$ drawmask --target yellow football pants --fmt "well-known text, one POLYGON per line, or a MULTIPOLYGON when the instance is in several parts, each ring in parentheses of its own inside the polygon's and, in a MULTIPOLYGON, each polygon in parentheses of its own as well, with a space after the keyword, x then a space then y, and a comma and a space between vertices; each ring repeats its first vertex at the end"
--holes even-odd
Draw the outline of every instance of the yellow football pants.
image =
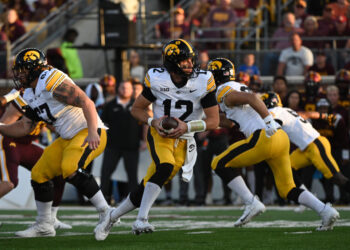
POLYGON ((143 180, 143 183, 145 186, 149 179, 153 176, 156 171, 156 167, 163 163, 168 163, 174 166, 172 173, 168 179, 165 183, 169 182, 176 174, 184 164, 186 155, 187 147, 187 140, 180 139, 164 138, 160 136, 156 130, 152 127, 150 127, 147 137, 148 147, 151 157, 152 161, 143 180))
POLYGON ((275 181, 279 194, 282 198, 286 198, 290 190, 295 187, 295 185, 292 174, 289 153, 289 140, 287 134, 281 129, 279 129, 274 135, 269 138, 265 135, 265 130, 257 130, 248 138, 237 142, 231 145, 222 153, 214 158, 212 162, 212 169, 214 170, 218 167, 231 167, 235 168, 251 166, 265 160, 270 167, 273 173, 275 181))
POLYGON ((327 138, 323 136, 319 136, 319 137, 309 144, 303 152, 299 149, 294 150, 290 156, 292 168, 296 170, 312 165, 314 165, 324 176, 324 177, 328 179, 332 177, 335 173, 339 172, 339 168, 336 162, 331 153, 331 147, 329 142, 327 138))
POLYGON ((105 148, 107 140, 105 129, 99 129, 100 140, 100 144, 96 150, 90 150, 87 144, 83 148, 81 146, 88 134, 88 130, 87 128, 78 132, 73 138, 68 140, 60 138, 56 139, 52 144, 45 148, 43 154, 31 171, 31 176, 32 180, 38 183, 43 183, 52 179, 57 176, 62 175, 64 179, 71 175, 79 168, 85 169, 92 160, 102 153, 105 148))

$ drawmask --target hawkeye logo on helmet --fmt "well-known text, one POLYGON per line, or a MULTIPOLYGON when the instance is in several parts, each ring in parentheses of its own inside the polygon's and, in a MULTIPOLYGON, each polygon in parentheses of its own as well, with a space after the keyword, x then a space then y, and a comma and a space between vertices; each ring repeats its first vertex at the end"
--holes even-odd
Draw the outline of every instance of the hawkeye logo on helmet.
POLYGON ((29 51, 27 52, 26 52, 23 58, 24 61, 31 61, 36 60, 40 58, 40 54, 36 51, 29 51))
POLYGON ((178 55, 180 54, 180 50, 177 45, 173 44, 168 44, 170 45, 166 46, 165 50, 165 54, 168 56, 173 55, 178 55))
POLYGON ((222 68, 222 63, 219 61, 213 61, 209 66, 209 70, 217 70, 222 68))

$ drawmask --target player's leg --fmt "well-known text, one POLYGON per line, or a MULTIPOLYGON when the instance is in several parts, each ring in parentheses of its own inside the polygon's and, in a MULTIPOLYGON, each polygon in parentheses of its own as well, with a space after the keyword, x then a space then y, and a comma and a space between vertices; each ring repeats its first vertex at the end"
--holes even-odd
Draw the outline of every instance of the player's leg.
POLYGON ((271 146, 271 140, 265 136, 265 132, 262 130, 257 131, 247 139, 239 141, 233 144, 212 161, 212 168, 225 184, 237 194, 242 199, 246 206, 245 210, 242 216, 235 222, 235 226, 241 226, 247 223, 255 216, 265 211, 265 206, 260 202, 258 198, 253 195, 240 175, 234 168, 237 167, 243 167, 252 165, 261 161, 268 157, 270 153, 269 149, 271 146))
POLYGON ((91 150, 88 145, 81 147, 88 134, 88 129, 83 129, 70 140, 66 140, 66 144, 63 151, 61 165, 62 175, 65 180, 75 186, 80 193, 86 196, 95 207, 98 212, 99 212, 100 218, 99 222, 94 231, 96 240, 104 240, 104 234, 100 229, 105 224, 109 224, 110 220, 110 213, 112 209, 110 208, 101 191, 100 188, 95 179, 92 175, 84 171, 90 162, 103 152, 107 142, 106 131, 103 129, 97 129, 100 136, 100 143, 96 150, 91 150))
MULTIPOLYGON (((27 144, 17 144, 18 151, 20 160, 20 164, 26 168, 31 171, 34 166, 38 161, 43 153, 45 147, 35 143, 31 143, 27 144)), ((54 191, 54 195, 53 202, 51 210, 51 216, 54 221, 54 225, 55 229, 71 229, 71 226, 62 222, 58 220, 57 215, 58 208, 61 201, 64 189, 65 182, 61 176, 53 178, 54 191)))
POLYGON ((151 128, 148 134, 148 144, 151 154, 153 163, 150 167, 144 179, 144 185, 145 187, 141 201, 140 207, 137 218, 133 226, 134 233, 150 232, 154 231, 154 227, 148 223, 148 217, 149 211, 161 191, 162 186, 167 182, 172 179, 183 165, 185 160, 187 143, 184 139, 177 142, 174 139, 164 138, 157 133, 155 129, 151 128), (175 148, 174 143, 177 143, 175 148))
POLYGON ((19 157, 17 151, 16 144, 10 146, 11 140, 5 136, 5 138, 0 134, 0 198, 4 196, 17 186, 18 182, 18 173, 19 157))
POLYGON ((322 224, 319 228, 319 230, 331 230, 336 220, 339 216, 338 212, 328 204, 325 204, 314 196, 314 195, 307 190, 302 189, 296 187, 294 183, 292 171, 290 165, 290 158, 287 151, 285 153, 281 153, 279 157, 271 159, 267 161, 273 173, 279 195, 284 199, 288 199, 295 202, 297 204, 301 204, 317 212, 321 216, 322 220, 322 224))
POLYGON ((307 151, 307 155, 310 160, 317 169, 323 174, 326 179, 330 179, 334 183, 340 186, 344 187, 347 192, 350 192, 350 183, 349 179, 342 174, 337 163, 331 153, 331 146, 327 138, 320 136, 312 143, 308 146, 307 151))
POLYGON ((36 223, 31 226, 27 230, 16 232, 16 235, 20 237, 28 237, 51 236, 55 236, 54 222, 51 216, 51 212, 53 199, 54 195, 54 189, 53 184, 51 180, 56 176, 61 175, 61 169, 60 164, 62 153, 62 147, 63 139, 59 138, 44 150, 44 152, 33 168, 31 172, 31 182, 34 192, 35 200, 37 208, 37 214, 36 223))

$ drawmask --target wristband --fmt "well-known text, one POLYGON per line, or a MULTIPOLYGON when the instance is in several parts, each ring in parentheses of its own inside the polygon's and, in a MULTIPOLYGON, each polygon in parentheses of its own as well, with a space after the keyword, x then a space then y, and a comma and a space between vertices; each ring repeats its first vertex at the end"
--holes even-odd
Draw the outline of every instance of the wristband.
POLYGON ((187 123, 188 128, 188 132, 201 132, 206 130, 206 122, 203 120, 194 120, 187 123))
POLYGON ((147 124, 151 127, 152 126, 152 122, 154 119, 155 118, 149 117, 147 121, 147 124))
POLYGON ((7 94, 3 96, 6 100, 7 104, 8 103, 15 99, 19 96, 20 92, 16 90, 14 92, 13 90, 7 94))
POLYGON ((273 118, 270 113, 268 116, 267 116, 263 119, 265 123, 266 124, 270 124, 272 122, 273 118))

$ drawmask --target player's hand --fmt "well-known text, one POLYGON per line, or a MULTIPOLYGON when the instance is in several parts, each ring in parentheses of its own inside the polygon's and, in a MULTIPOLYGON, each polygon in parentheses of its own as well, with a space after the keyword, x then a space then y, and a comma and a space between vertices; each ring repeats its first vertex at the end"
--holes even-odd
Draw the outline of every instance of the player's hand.
POLYGON ((178 138, 188 131, 188 129, 187 124, 176 117, 172 117, 177 120, 178 124, 177 128, 176 128, 169 133, 168 132, 167 137, 176 139, 177 138, 178 138))
POLYGON ((153 119, 151 125, 152 123, 152 127, 154 127, 160 136, 161 135, 163 137, 167 137, 167 135, 164 131, 161 125, 161 121, 167 116, 165 116, 155 119, 153 119))
POLYGON ((266 125, 266 135, 267 137, 271 137, 272 135, 276 133, 276 132, 279 127, 278 123, 273 119, 272 115, 268 115, 268 116, 264 118, 264 121, 266 125))
POLYGON ((100 143, 100 137, 97 132, 98 131, 93 131, 95 132, 89 132, 87 137, 85 139, 81 147, 84 147, 87 143, 91 150, 93 150, 97 149, 100 143))

